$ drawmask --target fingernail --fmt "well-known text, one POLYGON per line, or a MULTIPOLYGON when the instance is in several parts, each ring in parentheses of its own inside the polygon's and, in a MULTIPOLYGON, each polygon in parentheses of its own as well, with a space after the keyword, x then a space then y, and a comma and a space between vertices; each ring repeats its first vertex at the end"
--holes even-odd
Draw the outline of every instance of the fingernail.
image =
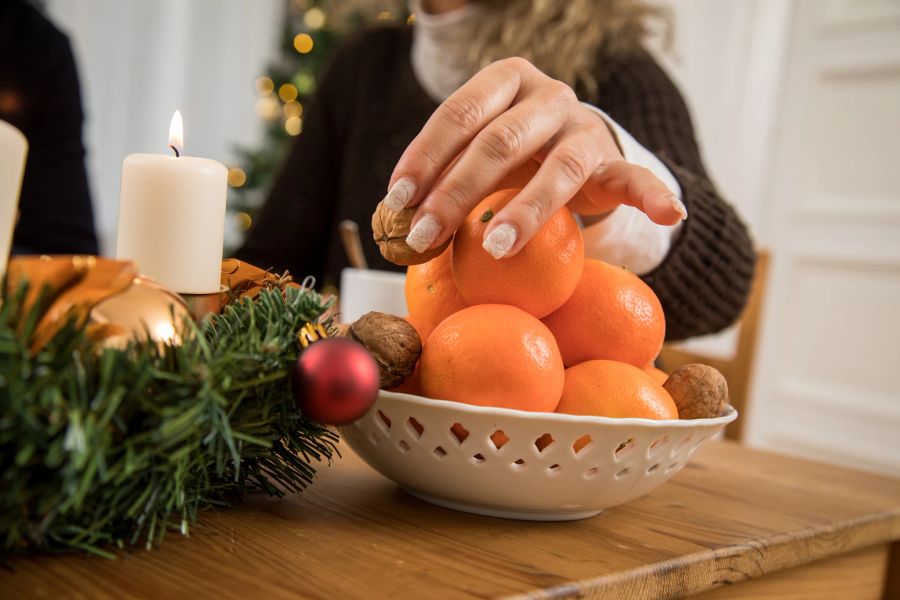
POLYGON ((416 187, 412 180, 407 178, 402 178, 396 181, 383 199, 383 202, 386 207, 396 212, 398 212, 405 208, 415 195, 416 187))
POLYGON ((426 213, 416 224, 407 236, 406 241, 408 246, 418 253, 424 252, 434 243, 441 231, 441 225, 430 215, 426 213))
POLYGON ((505 223, 499 225, 490 232, 483 240, 483 248, 495 259, 499 259, 503 257, 508 253, 515 243, 517 238, 516 230, 510 225, 505 223))
POLYGON ((682 221, 686 220, 687 216, 688 216, 686 207, 682 201, 673 194, 670 198, 672 208, 680 215, 682 221))

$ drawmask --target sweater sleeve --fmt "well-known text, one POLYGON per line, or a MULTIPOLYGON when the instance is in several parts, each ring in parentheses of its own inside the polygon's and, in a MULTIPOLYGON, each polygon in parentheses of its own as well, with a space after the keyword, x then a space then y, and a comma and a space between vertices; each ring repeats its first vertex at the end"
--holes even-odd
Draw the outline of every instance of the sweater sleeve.
POLYGON ((82 139, 83 114, 80 88, 75 60, 68 39, 36 12, 30 20, 23 20, 18 36, 30 33, 35 37, 23 40, 21 45, 11 43, 32 59, 31 70, 12 84, 25 88, 30 118, 22 128, 30 143, 20 197, 20 218, 15 229, 13 244, 14 252, 60 254, 76 253, 97 254, 98 248, 85 164, 85 150, 82 139))
POLYGON ((646 53, 638 53, 606 62, 605 74, 600 81, 599 106, 666 165, 677 180, 689 215, 663 262, 643 277, 659 297, 666 316, 667 339, 675 340, 712 333, 726 328, 738 318, 746 302, 754 272, 755 256, 753 244, 746 227, 729 204, 720 196, 703 166, 688 110, 682 97, 673 83, 657 63, 646 53))
POLYGON ((327 252, 336 227, 337 187, 340 174, 341 147, 338 113, 341 105, 340 73, 348 68, 348 52, 339 51, 327 67, 304 111, 302 133, 294 139, 263 205, 236 256, 261 268, 279 271, 287 270, 299 279, 312 274, 320 284, 325 276, 327 252))

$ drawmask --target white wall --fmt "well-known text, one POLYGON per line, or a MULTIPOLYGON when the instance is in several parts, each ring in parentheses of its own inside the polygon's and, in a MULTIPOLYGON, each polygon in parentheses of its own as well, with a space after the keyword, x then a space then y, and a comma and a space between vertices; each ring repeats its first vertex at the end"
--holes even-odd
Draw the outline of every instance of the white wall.
POLYGON ((235 144, 255 144, 261 137, 261 122, 252 108, 255 99, 254 82, 275 54, 284 3, 278 0, 49 0, 46 5, 53 21, 70 36, 79 69, 86 116, 85 139, 88 151, 88 170, 102 252, 110 255, 114 252, 121 164, 125 155, 137 152, 166 153, 169 121, 175 109, 181 109, 184 118, 186 154, 213 158, 229 164, 235 144))
MULTIPOLYGON (((900 472, 900 412, 897 407, 900 379, 894 365, 900 315, 895 309, 900 293, 900 216, 896 178, 896 149, 900 123, 900 44, 900 4, 895 0, 690 0, 670 0, 676 20, 675 51, 663 59, 688 98, 709 169, 722 190, 748 222, 758 243, 772 252, 755 367, 748 406, 743 415, 747 443, 783 452, 894 474, 900 472)), ((689 342, 689 348, 723 356, 733 352, 734 337, 726 334, 689 342)))
MULTIPOLYGON (((775 243, 770 234, 772 151, 775 144, 788 30, 795 0, 667 0, 663 3, 672 13, 674 24, 674 40, 670 49, 657 48, 656 54, 680 88, 689 106, 705 163, 712 179, 748 225, 757 244, 772 250, 775 243)), ((690 340, 682 345, 690 351, 727 358, 735 354, 738 330, 734 327, 719 334, 690 340)), ((765 414, 748 410, 742 416, 745 431, 759 431, 767 427, 765 414)), ((761 387, 757 368, 751 380, 749 405, 758 404, 761 387)), ((765 306, 762 319, 766 319, 765 306)))
POLYGON ((765 228, 766 172, 771 144, 785 48, 785 32, 792 8, 791 0, 669 0, 663 3, 672 11, 674 19, 674 38, 672 51, 658 53, 662 61, 681 88, 691 109, 707 166, 714 180, 748 223, 757 239, 765 245, 767 232, 765 228))
MULTIPOLYGON (((771 156, 780 98, 787 29, 793 7, 792 0, 668 0, 663 3, 673 15, 674 35, 672 48, 656 50, 657 55, 681 89, 691 110, 698 138, 708 171, 726 199, 730 201, 748 225, 755 240, 761 247, 770 247, 767 212, 769 207, 771 156)), ((693 340, 685 344, 689 349, 723 357, 733 355, 737 331, 730 329, 721 334, 693 340)))

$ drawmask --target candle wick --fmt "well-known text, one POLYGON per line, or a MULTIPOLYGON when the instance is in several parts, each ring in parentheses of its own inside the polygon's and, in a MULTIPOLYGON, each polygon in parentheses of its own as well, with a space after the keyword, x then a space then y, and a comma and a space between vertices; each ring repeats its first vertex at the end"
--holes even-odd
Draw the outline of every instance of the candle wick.
POLYGON ((168 146, 172 149, 175 154, 176 158, 181 156, 178 148, 176 146, 172 145, 168 146))

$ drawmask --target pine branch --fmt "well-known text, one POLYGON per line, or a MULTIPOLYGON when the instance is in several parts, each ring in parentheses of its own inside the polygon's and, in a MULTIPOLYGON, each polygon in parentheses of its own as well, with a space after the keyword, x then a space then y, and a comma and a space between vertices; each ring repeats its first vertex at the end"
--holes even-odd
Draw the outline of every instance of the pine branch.
POLYGON ((15 330, 19 321, 36 322, 38 314, 22 314, 23 290, 5 299, 0 311, 0 523, 3 552, 33 549, 77 549, 110 556, 103 546, 144 543, 148 547, 160 542, 171 528, 187 534, 200 509, 258 489, 275 496, 302 490, 314 480, 313 461, 330 461, 338 436, 300 414, 290 391, 290 376, 300 349, 295 336, 304 323, 317 321, 329 306, 318 294, 302 287, 263 291, 255 302, 246 298, 229 306, 217 319, 200 325, 186 324, 192 332, 179 347, 145 341, 133 343, 125 350, 106 349, 98 352, 80 328, 69 322, 37 356, 30 355, 26 336, 15 330))

